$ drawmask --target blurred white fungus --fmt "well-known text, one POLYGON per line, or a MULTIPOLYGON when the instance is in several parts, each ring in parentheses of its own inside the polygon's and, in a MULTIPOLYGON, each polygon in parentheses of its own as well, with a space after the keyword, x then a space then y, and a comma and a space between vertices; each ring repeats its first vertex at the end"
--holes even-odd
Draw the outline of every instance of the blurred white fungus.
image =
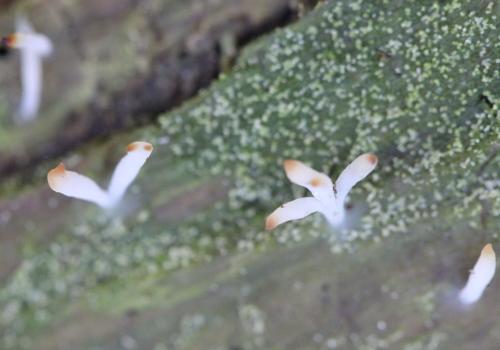
POLYGON ((17 113, 17 121, 21 123, 30 121, 36 118, 39 109, 42 90, 42 59, 50 55, 54 49, 51 40, 46 36, 40 33, 36 33, 29 21, 24 17, 19 17, 16 22, 16 32, 2 39, 2 45, 4 49, 17 49, 20 51, 21 67, 21 74, 22 94, 17 113))
POLYGON ((495 253, 491 244, 486 244, 483 249, 477 261, 470 273, 466 284, 460 292, 459 297, 460 302, 464 304, 471 304, 477 302, 481 297, 484 291, 494 276, 496 267, 496 258, 495 253))

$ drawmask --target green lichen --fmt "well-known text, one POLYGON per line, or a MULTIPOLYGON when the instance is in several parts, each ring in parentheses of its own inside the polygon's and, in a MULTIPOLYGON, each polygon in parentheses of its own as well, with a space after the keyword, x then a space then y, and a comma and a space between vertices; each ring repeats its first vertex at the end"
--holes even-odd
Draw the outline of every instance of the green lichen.
POLYGON ((402 9, 389 2, 384 5, 357 2, 329 4, 296 27, 286 29, 268 40, 262 49, 254 51, 241 62, 237 70, 203 95, 203 99, 162 118, 162 128, 172 141, 171 149, 176 157, 192 157, 198 171, 202 169, 234 178, 236 183, 232 193, 233 207, 238 209, 245 203, 257 201, 269 209, 290 197, 281 166, 282 159, 296 158, 309 163, 319 170, 336 174, 358 154, 369 151, 377 153, 382 163, 368 182, 362 185, 368 196, 369 209, 359 229, 346 233, 347 237, 387 236, 392 233, 405 232, 409 225, 423 218, 439 216, 439 209, 451 201, 461 201, 461 205, 455 206, 456 214, 478 219, 479 198, 496 203, 495 171, 477 173, 492 151, 492 146, 499 136, 498 106, 482 104, 481 95, 499 95, 499 48, 495 23, 496 9, 493 3, 484 3, 473 8, 455 3, 419 5, 402 9), (394 187, 393 181, 402 182, 388 196, 388 187, 394 187))
MULTIPOLYGON (((381 161, 375 172, 352 192, 355 208, 366 206, 354 228, 334 232, 327 230, 319 217, 283 226, 276 234, 276 243, 292 247, 314 236, 329 241, 328 250, 362 253, 343 255, 342 262, 331 257, 336 281, 346 278, 354 285, 359 279, 349 273, 349 263, 371 264, 370 257, 382 264, 384 256, 398 256, 399 242, 382 250, 372 243, 391 241, 416 244, 423 239, 430 243, 435 232, 467 238, 467 232, 482 233, 489 240, 496 240, 500 205, 497 156, 500 122, 498 116, 500 47, 497 38, 498 5, 491 2, 423 2, 402 5, 397 2, 338 1, 324 5, 293 27, 282 29, 251 47, 234 70, 193 101, 161 118, 161 127, 142 131, 147 139, 163 140, 162 152, 148 163, 157 175, 151 180, 138 182, 158 201, 124 220, 111 220, 92 208, 80 213, 78 222, 46 250, 27 257, 6 287, 0 289, 2 346, 6 348, 30 347, 31 335, 60 317, 57 305, 71 303, 72 298, 101 296, 103 301, 121 293, 121 309, 127 306, 128 292, 102 290, 98 287, 126 283, 132 294, 142 287, 128 285, 137 270, 152 278, 197 263, 212 261, 217 256, 244 254, 274 248, 271 236, 263 232, 263 219, 268 212, 294 196, 280 166, 283 159, 297 158, 334 176, 359 153, 375 152, 381 161), (166 225, 150 219, 156 206, 171 197, 159 189, 203 182, 208 177, 231 183, 227 199, 178 224, 166 225), (162 177, 164 173, 182 169, 183 179, 162 177)), ((422 339, 413 339, 411 319, 396 326, 378 318, 373 327, 384 324, 382 334, 341 328, 348 336, 318 334, 311 339, 322 348, 376 349, 390 346, 411 349, 428 348, 447 341, 446 330, 427 333, 422 339)), ((246 340, 249 346, 273 348, 281 343, 265 333, 273 315, 261 306, 245 301, 238 309, 238 321, 247 333, 258 332, 246 340)), ((195 314, 185 318, 173 344, 181 349, 203 343, 209 329, 218 329, 215 321, 195 314)), ((423 322, 431 322, 440 285, 430 292, 424 283, 408 293, 410 301, 400 309, 423 322)), ((398 300, 404 272, 390 277, 385 288, 390 299, 398 300)), ((168 292, 167 286, 138 305, 131 301, 129 306, 147 308, 168 292)), ((117 312, 102 302, 94 307, 107 312, 117 312)), ((317 284, 322 278, 303 268, 317 284)), ((368 316, 371 320, 378 312, 369 309, 368 316)))

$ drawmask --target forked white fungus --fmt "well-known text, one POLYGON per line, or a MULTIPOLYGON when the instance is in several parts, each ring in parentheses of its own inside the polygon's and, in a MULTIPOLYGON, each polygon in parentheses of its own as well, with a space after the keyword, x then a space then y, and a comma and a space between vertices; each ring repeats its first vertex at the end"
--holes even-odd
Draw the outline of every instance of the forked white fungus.
POLYGON ((120 202, 126 190, 136 177, 147 159, 153 151, 153 147, 150 143, 144 142, 133 142, 127 146, 127 154, 120 160, 115 169, 110 182, 108 190, 104 190, 91 179, 75 172, 66 170, 63 163, 48 172, 47 176, 49 187, 54 191, 63 194, 67 196, 84 200, 94 203, 103 208, 108 209, 112 208, 120 202))
POLYGON ((469 277, 465 286, 461 291, 459 295, 459 300, 464 304, 471 304, 477 302, 481 297, 484 291, 494 276, 496 267, 496 258, 495 253, 491 244, 486 244, 483 249, 477 261, 470 273, 469 277))
POLYGON ((328 222, 332 225, 338 225, 342 223, 345 215, 344 203, 347 195, 353 186, 363 179, 374 170, 378 162, 378 158, 373 154, 368 153, 359 156, 342 171, 334 186, 331 180, 327 175, 317 171, 296 160, 287 160, 283 163, 286 174, 290 181, 306 188, 312 193, 313 197, 309 197, 299 198, 284 204, 278 208, 270 215, 266 218, 266 229, 271 230, 282 223, 303 218, 313 213, 318 212, 324 215, 328 222))

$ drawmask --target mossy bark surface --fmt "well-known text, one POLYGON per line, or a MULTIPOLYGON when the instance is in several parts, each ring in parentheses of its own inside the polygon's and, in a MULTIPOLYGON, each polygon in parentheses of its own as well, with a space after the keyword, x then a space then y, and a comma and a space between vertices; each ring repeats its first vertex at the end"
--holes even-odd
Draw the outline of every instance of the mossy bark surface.
POLYGON ((494 279, 480 303, 467 308, 459 304, 456 297, 484 244, 491 243, 498 250, 500 224, 499 157, 500 119, 498 113, 500 86, 498 27, 499 5, 491 1, 397 2, 346 1, 326 2, 293 26, 278 31, 249 46, 234 69, 193 100, 160 117, 160 124, 117 135, 106 142, 79 148, 65 159, 69 167, 98 179, 106 179, 127 143, 140 138, 152 142, 156 148, 118 212, 111 217, 88 204, 67 200, 43 186, 45 173, 55 162, 42 163, 28 184, 4 184, 2 241, 11 242, 2 252, 2 270, 0 330, 2 348, 79 349, 466 349, 494 349, 499 342, 500 326, 497 313, 499 278, 494 279), (335 177, 358 153, 373 152, 379 156, 378 169, 352 191, 347 228, 330 229, 318 215, 282 226, 270 233, 263 230, 264 217, 280 204, 306 193, 287 181, 280 166, 284 159, 296 158, 335 177))

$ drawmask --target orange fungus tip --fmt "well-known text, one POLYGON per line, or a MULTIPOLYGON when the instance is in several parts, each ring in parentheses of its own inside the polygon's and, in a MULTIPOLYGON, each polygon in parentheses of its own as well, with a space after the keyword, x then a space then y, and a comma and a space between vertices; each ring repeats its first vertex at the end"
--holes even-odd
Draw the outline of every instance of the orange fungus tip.
POLYGON ((293 170, 298 164, 299 163, 295 160, 285 160, 283 163, 284 168, 288 171, 293 171, 293 170))
POLYGON ((322 179, 320 177, 317 177, 313 178, 310 182, 311 186, 316 187, 318 187, 322 185, 323 183, 322 179))
POLYGON ((378 162, 378 158, 377 156, 373 154, 369 154, 368 157, 368 161, 372 164, 376 164, 378 162))
POLYGON ((142 148, 144 150, 150 152, 153 150, 153 146, 149 143, 147 142, 138 141, 130 143, 127 147, 127 152, 130 152, 138 150, 142 148))
POLYGON ((51 173, 55 175, 60 175, 64 174, 65 170, 66 170, 64 164, 61 162, 58 166, 51 170, 49 173, 51 173))
POLYGON ((16 41, 16 34, 11 34, 2 38, 1 41, 2 45, 7 46, 5 47, 11 48, 15 45, 16 41))
POLYGON ((273 216, 269 216, 266 220, 265 227, 266 230, 271 230, 275 228, 276 226, 276 221, 274 217, 273 216))
POLYGON ((9 46, 13 46, 16 42, 17 40, 17 36, 16 34, 12 34, 7 37, 7 44, 8 42, 9 46))
POLYGON ((52 169, 48 172, 47 179, 50 187, 53 189, 57 188, 58 180, 63 176, 64 176, 66 170, 63 163, 60 163, 58 166, 52 169))
POLYGON ((138 145, 134 142, 135 143, 130 143, 127 147, 127 152, 131 152, 135 150, 136 150, 137 146, 138 145))
POLYGON ((491 243, 486 245, 485 245, 483 249, 482 250, 481 254, 489 255, 493 255, 495 254, 493 250, 492 244, 491 243))

